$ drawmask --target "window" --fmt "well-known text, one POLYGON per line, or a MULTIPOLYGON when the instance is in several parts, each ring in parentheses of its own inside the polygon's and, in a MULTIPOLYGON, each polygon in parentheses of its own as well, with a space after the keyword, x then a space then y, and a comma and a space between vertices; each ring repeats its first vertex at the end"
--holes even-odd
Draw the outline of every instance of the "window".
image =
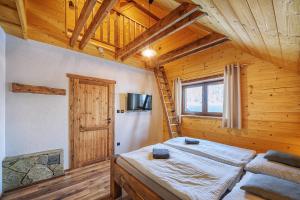
POLYGON ((189 115, 212 116, 222 116, 223 108, 223 88, 224 90, 223 80, 205 80, 200 83, 196 83, 185 85, 183 85, 182 90, 182 96, 183 100, 182 113, 184 115, 189 115))

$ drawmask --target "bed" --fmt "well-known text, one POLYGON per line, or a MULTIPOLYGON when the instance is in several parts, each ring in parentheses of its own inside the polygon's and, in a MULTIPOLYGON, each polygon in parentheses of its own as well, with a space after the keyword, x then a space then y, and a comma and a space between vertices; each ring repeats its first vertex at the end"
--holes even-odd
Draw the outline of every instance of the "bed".
POLYGON ((152 159, 152 152, 153 146, 145 147, 135 151, 123 154, 111 160, 112 164, 111 193, 113 199, 120 197, 122 188, 134 199, 187 199, 195 199, 204 200, 208 199, 215 200, 220 199, 236 182, 244 170, 240 167, 228 165, 211 159, 186 152, 180 150, 164 144, 157 144, 161 148, 167 148, 170 153, 170 159, 152 159))
POLYGON ((206 140, 201 139, 197 139, 195 140, 199 140, 199 144, 195 144, 189 145, 185 143, 185 138, 187 137, 177 137, 164 142, 164 144, 165 144, 172 147, 194 154, 212 159, 223 163, 235 166, 239 166, 244 167, 249 161, 253 159, 256 154, 256 152, 252 150, 236 147, 218 143, 206 140))

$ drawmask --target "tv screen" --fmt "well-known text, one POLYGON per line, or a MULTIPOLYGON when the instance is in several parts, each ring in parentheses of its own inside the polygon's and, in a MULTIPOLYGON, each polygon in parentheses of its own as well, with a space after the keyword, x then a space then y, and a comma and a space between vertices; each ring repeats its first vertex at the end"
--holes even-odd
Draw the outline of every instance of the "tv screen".
POLYGON ((152 96, 150 95, 144 94, 128 93, 127 102, 127 110, 131 111, 146 110, 152 110, 152 96))

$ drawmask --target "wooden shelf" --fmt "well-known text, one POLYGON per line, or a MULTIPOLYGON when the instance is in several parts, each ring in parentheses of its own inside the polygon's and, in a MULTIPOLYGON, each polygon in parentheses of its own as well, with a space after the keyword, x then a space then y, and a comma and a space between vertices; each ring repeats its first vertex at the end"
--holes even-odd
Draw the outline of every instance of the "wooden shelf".
POLYGON ((12 92, 19 93, 33 93, 37 94, 54 95, 66 95, 66 90, 64 89, 53 88, 42 86, 38 86, 28 85, 16 83, 12 83, 12 92))

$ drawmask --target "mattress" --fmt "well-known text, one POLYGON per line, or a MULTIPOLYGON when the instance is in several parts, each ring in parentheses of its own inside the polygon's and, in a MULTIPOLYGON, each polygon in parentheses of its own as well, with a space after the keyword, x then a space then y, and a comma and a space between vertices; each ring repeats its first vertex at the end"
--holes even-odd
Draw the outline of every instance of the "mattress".
POLYGON ((176 137, 165 142, 163 143, 167 145, 193 154, 205 157, 227 164, 234 166, 238 166, 243 167, 254 158, 256 152, 252 150, 241 148, 223 144, 201 139, 196 139, 199 140, 199 144, 194 144, 190 145, 185 143, 185 137, 176 137))
POLYGON ((224 200, 265 200, 262 198, 257 196, 240 189, 240 187, 244 185, 251 177, 254 174, 250 172, 247 172, 243 177, 240 182, 236 184, 236 185, 231 192, 226 195, 223 199, 224 200))
POLYGON ((157 144, 158 148, 167 148, 170 153, 170 159, 153 159, 152 154, 153 145, 131 152, 119 155, 121 158, 117 162, 129 172, 158 194, 164 199, 190 199, 205 200, 207 199, 216 200, 220 199, 223 195, 240 175, 242 171, 242 168, 228 165, 219 162, 182 151, 163 144, 157 144))

